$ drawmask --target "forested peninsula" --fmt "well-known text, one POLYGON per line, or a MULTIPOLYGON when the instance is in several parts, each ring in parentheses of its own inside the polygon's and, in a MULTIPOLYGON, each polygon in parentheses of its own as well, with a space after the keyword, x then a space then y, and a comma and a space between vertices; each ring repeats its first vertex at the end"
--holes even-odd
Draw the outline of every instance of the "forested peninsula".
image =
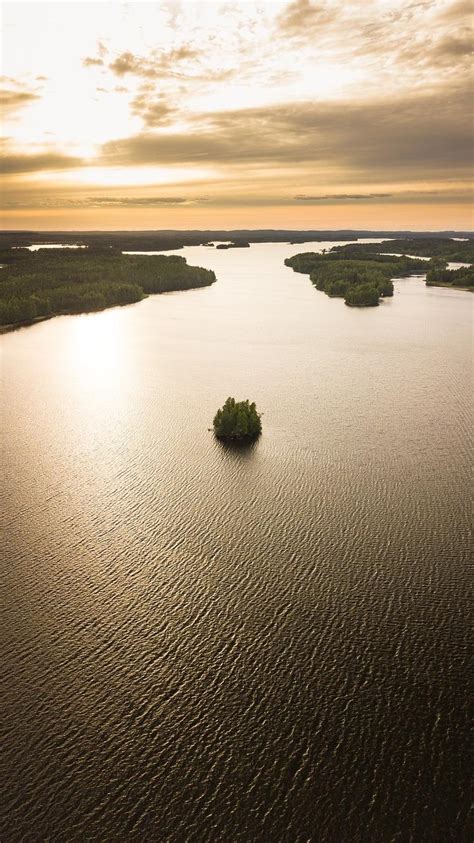
POLYGON ((461 240, 442 237, 419 237, 415 238, 392 239, 379 243, 368 244, 364 243, 352 243, 333 247, 330 252, 349 253, 362 257, 366 254, 377 253, 409 255, 420 257, 437 258, 449 262, 457 262, 474 263, 474 240, 470 239, 461 240))
POLYGON ((190 289, 211 285, 216 279, 213 271, 188 265, 184 257, 157 255, 124 255, 113 249, 40 249, 34 252, 21 248, 0 251, 0 329, 4 331, 17 326, 61 314, 83 313, 136 302, 151 294, 190 289))
POLYGON ((359 259, 386 258, 390 260, 400 260, 397 255, 405 260, 417 256, 425 258, 422 265, 422 271, 426 273, 426 286, 446 286, 470 290, 474 290, 474 240, 456 240, 448 238, 412 239, 405 238, 376 244, 368 244, 356 243, 333 247, 330 253, 343 258, 359 259), (471 265, 455 268, 448 268, 448 263, 463 263, 471 265))
POLYGON ((426 263, 420 260, 406 258, 398 259, 380 255, 368 256, 364 259, 351 259, 331 251, 327 253, 302 253, 285 260, 285 264, 297 272, 309 274, 312 282, 318 290, 324 291, 329 297, 342 297, 348 306, 378 306, 380 298, 393 296, 393 278, 406 276, 415 272, 423 272, 426 268, 426 263))
POLYGON ((472 241, 461 242, 446 238, 432 238, 425 240, 395 240, 374 244, 353 243, 333 247, 330 251, 301 253, 285 260, 285 264, 297 272, 308 274, 315 287, 331 297, 342 297, 347 305, 356 307, 377 306, 381 298, 393 295, 393 279, 426 272, 426 285, 431 286, 438 285, 474 289, 474 270, 472 266, 455 269, 447 269, 448 262, 469 262, 474 260, 472 241), (432 258, 427 262, 426 257, 432 258))

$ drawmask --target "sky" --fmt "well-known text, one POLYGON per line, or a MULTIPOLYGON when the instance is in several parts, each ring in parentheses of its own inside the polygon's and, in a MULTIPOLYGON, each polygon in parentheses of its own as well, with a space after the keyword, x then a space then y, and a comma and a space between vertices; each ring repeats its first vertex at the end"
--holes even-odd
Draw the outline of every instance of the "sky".
POLYGON ((2 112, 0 226, 7 229, 61 229, 358 228, 431 230, 472 228, 472 30, 474 6, 465 0, 320 0, 213 2, 63 2, 5 2, 2 8, 1 104, 2 112))

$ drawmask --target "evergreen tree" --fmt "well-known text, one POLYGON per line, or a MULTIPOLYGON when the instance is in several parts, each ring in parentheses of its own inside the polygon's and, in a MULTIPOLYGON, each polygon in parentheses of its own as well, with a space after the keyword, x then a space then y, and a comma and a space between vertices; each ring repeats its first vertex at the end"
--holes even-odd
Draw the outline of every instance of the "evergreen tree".
POLYGON ((213 421, 213 425, 215 434, 218 438, 226 440, 246 440, 257 437, 261 432, 261 418, 257 410, 254 401, 250 404, 248 400, 237 403, 233 397, 228 397, 222 408, 217 411, 213 421))

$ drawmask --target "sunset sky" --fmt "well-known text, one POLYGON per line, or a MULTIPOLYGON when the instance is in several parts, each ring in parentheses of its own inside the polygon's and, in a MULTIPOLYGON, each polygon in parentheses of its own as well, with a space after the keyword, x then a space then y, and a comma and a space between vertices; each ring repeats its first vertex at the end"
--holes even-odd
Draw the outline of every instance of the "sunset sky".
POLYGON ((48 229, 253 228, 360 228, 471 229, 473 221, 469 180, 472 162, 472 4, 463 0, 369 0, 329 2, 172 2, 4 3, 2 18, 2 228, 48 229))

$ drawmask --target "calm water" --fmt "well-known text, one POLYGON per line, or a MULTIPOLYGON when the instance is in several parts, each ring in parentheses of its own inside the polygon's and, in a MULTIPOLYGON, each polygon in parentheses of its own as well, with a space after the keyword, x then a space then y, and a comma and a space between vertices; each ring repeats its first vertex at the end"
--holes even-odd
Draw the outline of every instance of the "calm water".
POLYGON ((207 289, 152 297, 139 304, 91 315, 58 318, 2 337, 3 510, 6 526, 3 549, 1 779, 0 840, 5 841, 193 841, 315 843, 330 841, 467 841, 468 770, 467 765, 468 606, 471 294, 426 287, 421 279, 397 281, 395 297, 376 309, 351 309, 315 290, 307 278, 283 266, 284 257, 324 245, 263 244, 240 250, 184 249, 188 261, 215 269, 219 282, 207 289), (254 448, 235 450, 219 445, 208 430, 215 410, 228 395, 255 400, 263 413, 264 434, 254 448))

